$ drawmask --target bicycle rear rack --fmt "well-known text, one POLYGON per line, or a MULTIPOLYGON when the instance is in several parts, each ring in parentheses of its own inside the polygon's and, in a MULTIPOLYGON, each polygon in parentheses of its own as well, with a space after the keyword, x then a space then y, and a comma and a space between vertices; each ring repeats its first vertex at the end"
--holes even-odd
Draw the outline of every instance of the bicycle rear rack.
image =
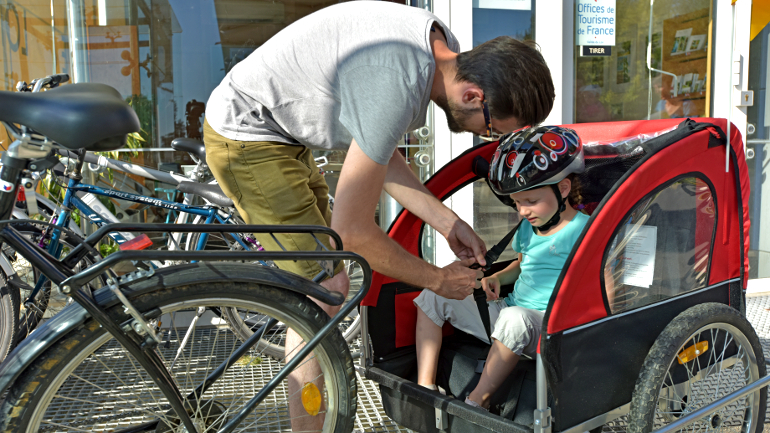
MULTIPOLYGON (((150 376, 167 399, 170 405, 188 431, 197 431, 187 410, 190 398, 203 393, 229 365, 233 364, 235 353, 212 373, 193 394, 183 397, 169 372, 154 349, 157 343, 152 333, 147 333, 145 318, 132 307, 120 290, 120 285, 138 280, 128 277, 117 280, 108 273, 111 293, 134 319, 129 326, 115 321, 88 295, 80 288, 112 267, 126 261, 166 260, 181 261, 191 260, 204 262, 240 260, 312 260, 329 261, 350 260, 358 263, 363 271, 363 283, 358 293, 301 349, 260 392, 246 403, 238 414, 234 415, 220 431, 231 431, 308 356, 311 352, 365 297, 371 284, 371 268, 362 257, 354 253, 342 251, 342 241, 333 230, 322 226, 235 225, 217 224, 109 224, 99 229, 74 248, 64 260, 57 260, 27 240, 11 226, 14 221, 0 221, 0 238, 30 258, 33 265, 50 272, 55 278, 48 276, 81 306, 127 350, 150 376), (74 276, 66 267, 75 264, 96 246, 111 231, 136 232, 238 233, 308 233, 314 237, 321 251, 189 251, 127 250, 114 253, 74 276), (315 235, 329 235, 335 240, 336 249, 330 252, 315 235)), ((315 292, 313 297, 331 305, 341 305, 346 300, 342 294, 328 291, 317 283, 327 275, 323 270, 314 280, 315 292)), ((259 341, 260 329, 241 347, 246 351, 259 341)), ((135 276, 141 280, 153 277, 143 273, 135 276)), ((264 267, 272 272, 286 273, 277 269, 264 267)))

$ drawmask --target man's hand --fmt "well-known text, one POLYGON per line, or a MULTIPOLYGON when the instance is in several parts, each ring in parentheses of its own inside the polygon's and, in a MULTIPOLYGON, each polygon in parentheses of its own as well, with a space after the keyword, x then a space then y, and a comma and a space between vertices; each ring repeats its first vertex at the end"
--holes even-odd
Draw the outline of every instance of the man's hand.
POLYGON ((496 276, 492 275, 492 276, 481 279, 481 284, 482 288, 486 293, 487 297, 487 301, 491 301, 499 299, 500 287, 500 281, 496 276))
POLYGON ((470 269, 468 267, 476 262, 476 258, 471 258, 464 260, 454 262, 442 269, 442 279, 435 290, 435 293, 449 299, 456 299, 461 300, 472 294, 474 289, 481 287, 480 279, 483 277, 483 271, 470 269))
POLYGON ((463 260, 472 258, 476 262, 483 266, 486 265, 485 255, 487 251, 486 247, 483 241, 466 222, 457 219, 454 223, 446 238, 450 247, 457 257, 463 260))

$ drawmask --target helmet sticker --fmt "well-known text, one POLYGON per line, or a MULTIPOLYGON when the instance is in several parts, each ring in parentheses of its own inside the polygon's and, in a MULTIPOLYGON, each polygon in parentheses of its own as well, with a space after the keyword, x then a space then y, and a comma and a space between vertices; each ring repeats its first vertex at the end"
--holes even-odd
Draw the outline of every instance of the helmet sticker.
POLYGON ((538 169, 542 171, 544 171, 548 168, 549 162, 547 158, 538 150, 537 149, 534 153, 534 155, 533 162, 538 169))
MULTIPOLYGON (((541 144, 543 145, 557 155, 561 155, 565 153, 569 147, 562 137, 550 131, 542 135, 541 144)), ((551 157, 556 160, 553 156, 551 157)))
POLYGON ((525 154, 516 152, 517 151, 511 151, 506 157, 506 165, 511 169, 510 174, 512 176, 519 171, 520 167, 524 161, 525 154))

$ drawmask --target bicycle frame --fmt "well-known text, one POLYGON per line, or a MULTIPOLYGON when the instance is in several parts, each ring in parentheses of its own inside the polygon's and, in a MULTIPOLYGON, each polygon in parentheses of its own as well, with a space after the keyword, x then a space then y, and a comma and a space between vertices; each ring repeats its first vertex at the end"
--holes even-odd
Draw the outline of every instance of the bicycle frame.
MULTIPOLYGON (((67 227, 73 208, 78 209, 80 213, 100 228, 112 222, 105 219, 81 198, 77 196, 76 192, 82 192, 99 196, 112 197, 124 200, 177 211, 205 217, 204 224, 211 224, 215 222, 225 225, 229 220, 218 215, 218 209, 210 206, 196 206, 184 203, 179 203, 111 189, 101 188, 94 185, 82 184, 78 178, 74 177, 69 179, 67 190, 62 205, 62 209, 53 222, 57 227, 67 227)), ((61 238, 61 231, 54 229, 46 251, 54 257, 59 257, 62 251, 61 238)), ((41 276, 37 281, 33 289, 24 301, 25 304, 36 297, 46 282, 45 276, 41 276)), ((129 240, 122 232, 110 232, 108 236, 121 246, 129 240)), ((209 233, 203 232, 199 238, 195 250, 203 250, 208 240, 209 233)), ((233 239, 246 250, 252 248, 244 240, 230 232, 233 239)), ((42 239, 40 247, 44 247, 42 239)))

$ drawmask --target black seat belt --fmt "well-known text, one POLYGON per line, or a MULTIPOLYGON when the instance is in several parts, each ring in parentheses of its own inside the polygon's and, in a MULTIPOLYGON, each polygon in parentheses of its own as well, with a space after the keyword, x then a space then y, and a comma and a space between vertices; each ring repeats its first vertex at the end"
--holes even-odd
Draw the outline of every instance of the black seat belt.
MULTIPOLYGON (((488 251, 485 257, 486 265, 482 266, 477 263, 471 266, 471 269, 482 269, 485 271, 489 270, 506 248, 511 242, 513 237, 523 221, 523 218, 504 238, 488 251)), ((481 288, 476 288, 473 294, 489 342, 492 343, 491 336, 491 326, 490 319, 486 297, 486 292, 481 288)))

